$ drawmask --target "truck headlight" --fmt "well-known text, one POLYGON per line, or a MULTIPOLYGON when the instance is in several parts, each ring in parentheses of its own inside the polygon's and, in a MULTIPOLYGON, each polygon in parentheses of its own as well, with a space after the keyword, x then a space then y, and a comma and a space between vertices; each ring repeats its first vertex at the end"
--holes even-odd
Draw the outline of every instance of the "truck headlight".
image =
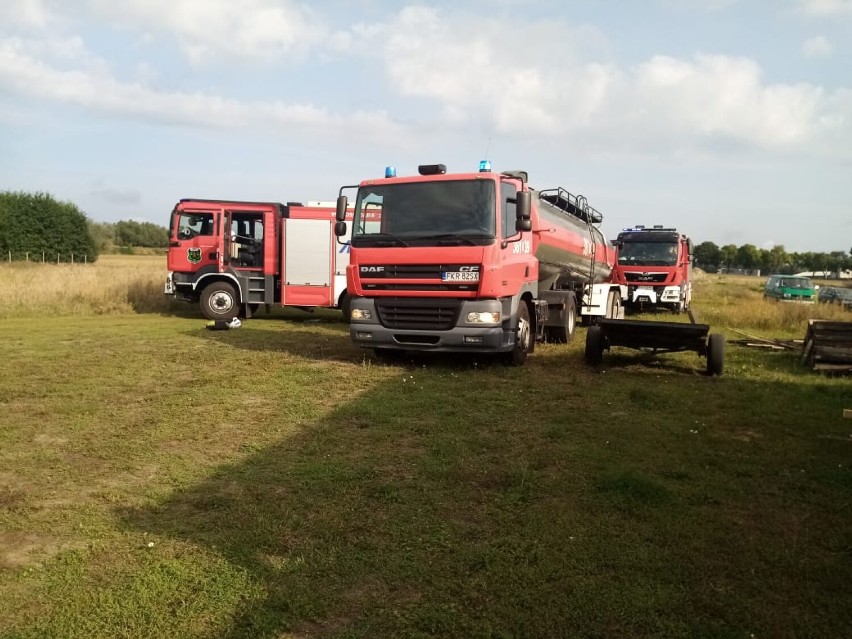
POLYGON ((350 315, 351 320, 372 320, 372 314, 370 310, 366 309, 352 309, 350 315))
POLYGON ((495 324, 499 324, 501 321, 501 312, 469 312, 466 319, 467 323, 495 324))

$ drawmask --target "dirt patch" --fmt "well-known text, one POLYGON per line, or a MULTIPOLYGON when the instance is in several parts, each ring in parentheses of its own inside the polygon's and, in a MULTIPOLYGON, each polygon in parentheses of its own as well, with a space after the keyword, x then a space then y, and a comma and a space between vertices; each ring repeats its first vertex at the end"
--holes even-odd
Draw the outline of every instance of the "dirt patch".
POLYGON ((33 533, 0 531, 0 568, 20 568, 54 556, 66 550, 79 549, 85 547, 84 542, 62 542, 50 537, 33 533))

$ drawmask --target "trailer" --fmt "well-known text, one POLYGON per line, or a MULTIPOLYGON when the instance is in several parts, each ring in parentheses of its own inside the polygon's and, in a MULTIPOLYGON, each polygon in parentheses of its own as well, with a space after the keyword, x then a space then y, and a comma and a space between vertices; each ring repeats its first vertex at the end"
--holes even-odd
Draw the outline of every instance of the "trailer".
POLYGON ((601 318, 587 330, 585 349, 585 360, 592 365, 600 365, 604 350, 610 350, 614 345, 656 354, 674 352, 693 351, 706 358, 706 370, 708 375, 721 375, 723 367, 725 338, 720 334, 711 334, 709 325, 696 323, 690 312, 690 323, 649 321, 601 318))

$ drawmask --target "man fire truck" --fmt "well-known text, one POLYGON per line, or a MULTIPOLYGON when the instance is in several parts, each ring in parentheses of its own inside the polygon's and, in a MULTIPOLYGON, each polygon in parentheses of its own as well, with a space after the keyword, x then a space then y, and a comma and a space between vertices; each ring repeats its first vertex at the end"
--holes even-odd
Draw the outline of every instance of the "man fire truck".
POLYGON ((242 202, 198 199, 181 199, 172 211, 169 234, 168 274, 164 292, 182 300, 200 304, 201 311, 210 320, 230 320, 239 315, 250 318, 259 307, 277 304, 308 309, 314 307, 339 307, 348 320, 349 298, 345 283, 345 269, 349 259, 347 243, 338 243, 333 232, 335 210, 333 204, 317 202, 304 205, 297 203, 242 202))
POLYGON ((347 285, 352 297, 350 333, 355 343, 384 355, 402 351, 441 351, 502 354, 509 363, 521 366, 539 338, 564 343, 572 338, 577 317, 618 317, 623 288, 608 281, 615 257, 598 227, 603 217, 583 198, 560 188, 538 191, 529 187, 526 171, 492 172, 489 161, 483 161, 478 172, 447 174, 445 165, 421 165, 416 176, 398 177, 390 166, 384 179, 366 179, 358 187, 343 187, 337 205, 336 233, 340 236, 350 233, 345 222, 348 203, 344 190, 357 188, 352 225, 350 263, 347 269, 347 285))
POLYGON ((691 302, 692 288, 691 283, 692 243, 690 239, 673 228, 665 228, 660 224, 650 228, 640 225, 625 229, 618 235, 615 244, 617 248, 617 261, 612 274, 613 281, 626 286, 628 291, 624 306, 642 310, 663 307, 676 312, 687 311, 691 302))

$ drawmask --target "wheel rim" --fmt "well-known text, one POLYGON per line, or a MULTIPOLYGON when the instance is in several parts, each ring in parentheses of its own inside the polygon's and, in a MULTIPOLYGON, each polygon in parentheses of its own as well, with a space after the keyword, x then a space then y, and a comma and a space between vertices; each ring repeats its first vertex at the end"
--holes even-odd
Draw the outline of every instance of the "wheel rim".
POLYGON ((231 295, 223 291, 218 291, 212 295, 209 303, 212 310, 217 313, 227 313, 234 307, 234 301, 231 295))
POLYGON ((528 350, 530 339, 530 325, 529 320, 523 317, 519 317, 518 334, 518 344, 521 350, 528 350))

